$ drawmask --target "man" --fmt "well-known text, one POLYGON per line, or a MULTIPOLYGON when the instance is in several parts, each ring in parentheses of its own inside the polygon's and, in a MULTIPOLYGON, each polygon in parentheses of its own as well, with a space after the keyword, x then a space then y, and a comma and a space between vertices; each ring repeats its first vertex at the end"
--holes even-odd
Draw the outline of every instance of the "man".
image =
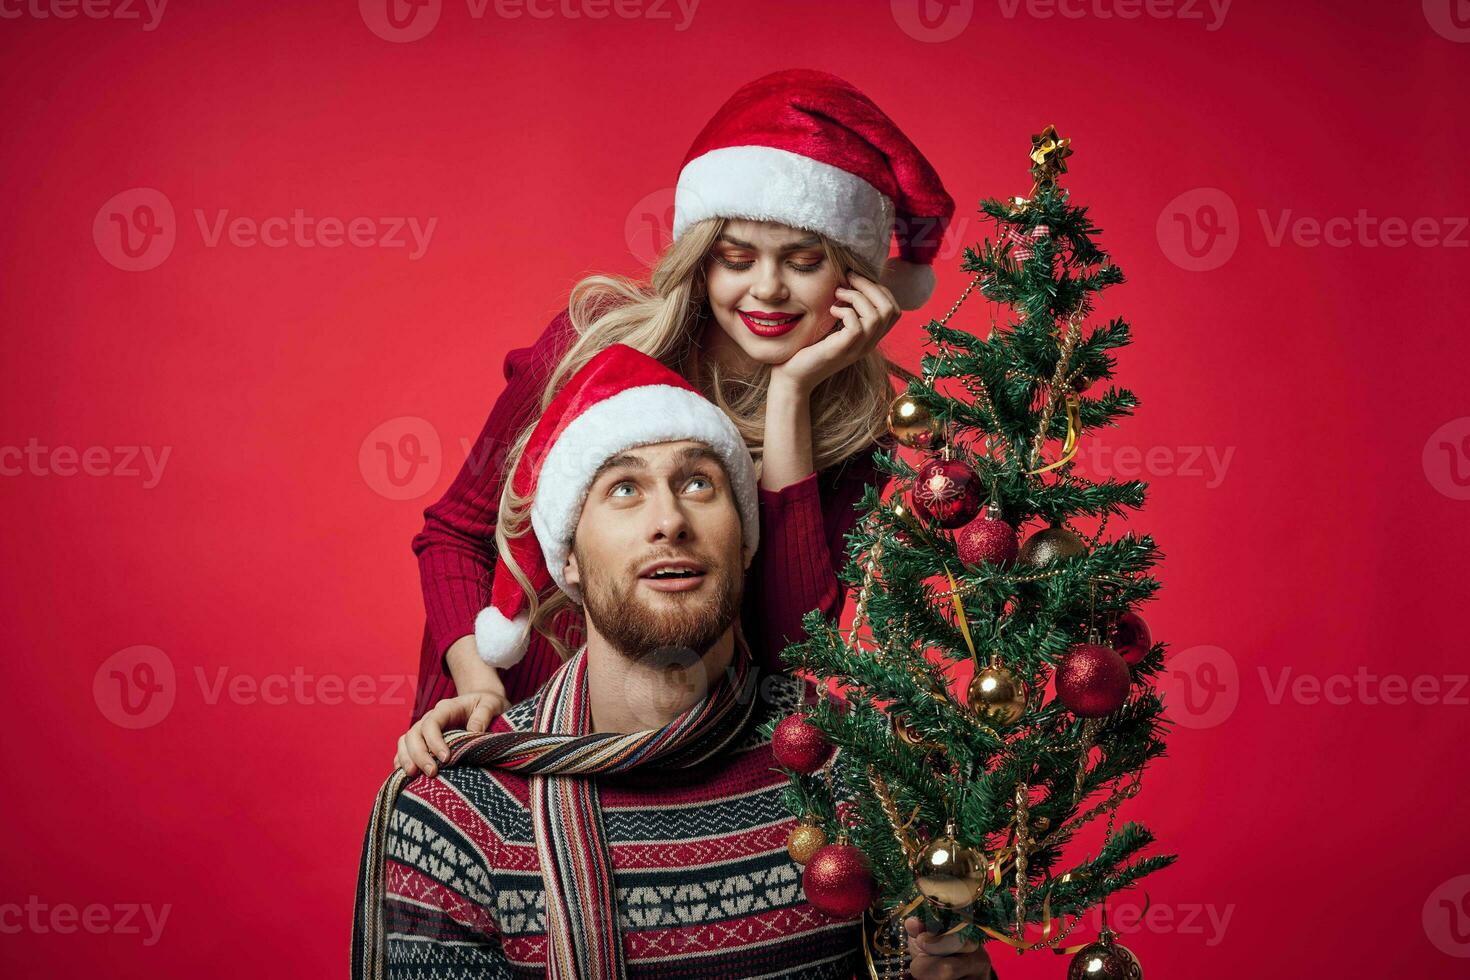
MULTIPOLYGON (((782 802, 787 779, 775 766, 760 724, 815 701, 816 688, 796 677, 759 677, 737 627, 745 571, 758 545, 754 467, 734 424, 670 370, 630 348, 615 344, 571 378, 539 421, 513 478, 533 498, 531 529, 512 554, 534 590, 552 581, 585 608, 588 640, 535 695, 495 719, 488 732, 442 735, 439 728, 462 724, 475 712, 474 695, 442 702, 430 715, 423 742, 440 765, 409 783, 402 769, 384 786, 367 833, 354 922, 353 972, 355 977, 495 978, 748 977, 849 978, 865 974, 859 923, 829 918, 807 903, 784 841, 795 823, 782 802)), ((910 920, 911 977, 991 977, 984 951, 916 934, 910 920)), ((494 657, 525 643, 530 598, 502 564, 491 589, 497 628, 488 632, 494 657)))

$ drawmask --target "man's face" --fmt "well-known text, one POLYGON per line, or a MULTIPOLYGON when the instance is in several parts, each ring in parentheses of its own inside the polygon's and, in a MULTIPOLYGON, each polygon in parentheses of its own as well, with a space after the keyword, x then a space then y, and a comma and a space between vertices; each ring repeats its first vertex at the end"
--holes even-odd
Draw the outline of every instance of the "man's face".
POLYGON ((594 479, 582 509, 565 571, 566 581, 581 587, 584 609, 591 626, 618 651, 635 660, 685 651, 701 655, 730 628, 740 608, 744 584, 741 522, 735 498, 719 457, 703 443, 687 440, 640 446, 607 460, 594 479))

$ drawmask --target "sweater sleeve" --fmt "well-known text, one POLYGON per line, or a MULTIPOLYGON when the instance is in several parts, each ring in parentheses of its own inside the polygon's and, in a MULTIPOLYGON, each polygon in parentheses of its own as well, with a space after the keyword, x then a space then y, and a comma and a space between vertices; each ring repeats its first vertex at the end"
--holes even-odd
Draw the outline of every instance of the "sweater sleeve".
POLYGON ((424 691, 433 687, 447 692, 451 684, 443 659, 448 647, 457 639, 474 633, 474 618, 489 601, 491 576, 496 558, 494 540, 506 456, 519 433, 537 411, 547 378, 576 334, 565 309, 554 318, 532 345, 509 351, 502 366, 507 385, 495 402, 472 451, 442 498, 424 511, 425 524, 411 544, 418 559, 427 620, 419 673, 420 701, 432 704, 437 697, 424 698, 424 691))
POLYGON ((762 542, 752 566, 754 588, 747 591, 764 603, 755 617, 754 636, 759 638, 758 656, 767 672, 789 673, 780 655, 787 645, 807 638, 800 619, 808 612, 817 608, 830 621, 840 621, 847 592, 837 575, 847 562, 846 536, 860 516, 855 509, 869 484, 882 489, 888 479, 870 460, 876 443, 829 471, 818 472, 776 491, 758 489, 762 542))

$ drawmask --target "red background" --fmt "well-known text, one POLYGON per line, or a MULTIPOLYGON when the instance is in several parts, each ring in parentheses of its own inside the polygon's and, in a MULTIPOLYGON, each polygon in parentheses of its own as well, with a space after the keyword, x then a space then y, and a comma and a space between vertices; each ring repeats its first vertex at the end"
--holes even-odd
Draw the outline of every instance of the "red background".
MULTIPOLYGON (((913 4, 703 2, 683 30, 678 8, 595 20, 581 2, 510 18, 449 1, 425 38, 397 44, 374 34, 356 3, 170 4, 153 31, 137 20, 45 17, 7 0, 0 38, 6 136, 0 150, 4 447, 47 446, 38 463, 5 456, 6 783, 0 902, 47 909, 0 914, 0 971, 9 976, 330 976, 345 971, 356 864, 367 814, 407 717, 423 614, 410 538, 457 468, 502 385, 501 357, 538 333, 586 271, 639 272, 651 224, 665 223, 678 161, 707 116, 741 83, 780 66, 811 65, 843 74, 892 115, 936 165, 957 202, 958 238, 938 263, 940 287, 925 315, 941 315, 965 285, 956 248, 985 234, 978 199, 1025 192, 1027 135, 1054 121, 1076 149, 1066 181, 1130 279, 1109 300, 1137 329, 1118 374, 1141 398, 1139 415, 1094 443, 1149 452, 1150 501, 1133 526, 1153 532, 1167 555, 1147 618, 1180 667, 1171 684, 1215 686, 1130 806, 1182 860, 1146 883, 1156 914, 1127 935, 1151 976, 1462 976, 1470 950, 1465 798, 1464 596, 1470 420, 1464 335, 1467 203, 1462 98, 1470 81, 1470 43, 1455 40, 1450 3, 1236 3, 1219 23, 1176 16, 1104 17, 1119 4, 1092 0, 1071 18, 1008 3, 933 5, 921 27, 913 4), (405 248, 208 245, 198 223, 236 215, 438 219, 422 257, 405 248), (125 272, 107 238, 109 200, 135 187, 158 190, 175 210, 175 248, 152 269, 125 272), (1428 220, 1445 243, 1386 247, 1357 232, 1341 246, 1271 240, 1278 222, 1358 215, 1428 220), (1235 250, 1214 269, 1194 271, 1171 230, 1204 219, 1197 188, 1216 188, 1237 207, 1235 250), (153 647, 156 723, 128 728, 117 676, 139 681, 136 646, 153 647), (377 447, 405 435, 438 435, 415 485, 397 491, 377 447), (1383 704, 1385 674, 1437 682, 1434 704, 1383 704), (158 941, 117 928, 129 903, 170 909, 158 941), (59 932, 55 909, 97 904, 113 927, 59 932), (128 446, 170 453, 160 479, 129 475, 128 446), (1336 705, 1279 683, 1305 675, 1344 695, 1336 705), (55 449, 94 450, 89 476, 55 449)), ((1064 975, 1058 958, 995 950, 1006 980, 1064 975)), ((924 334, 916 312, 895 327, 888 349, 913 366, 924 334)), ((983 330, 987 311, 973 298, 956 322, 983 330)))

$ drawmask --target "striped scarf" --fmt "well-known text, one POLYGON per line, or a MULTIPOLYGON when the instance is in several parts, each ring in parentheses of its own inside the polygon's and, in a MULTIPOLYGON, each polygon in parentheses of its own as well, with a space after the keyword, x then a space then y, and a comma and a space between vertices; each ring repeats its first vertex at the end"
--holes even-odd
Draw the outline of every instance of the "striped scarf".
MULTIPOLYGON (((552 778, 620 773, 646 766, 690 768, 725 751, 743 734, 755 708, 753 660, 737 623, 731 669, 713 678, 705 697, 660 729, 628 733, 592 733, 584 646, 559 667, 540 692, 533 732, 452 733, 446 736, 451 754, 441 768, 460 766, 495 767, 529 774, 532 827, 546 888, 547 976, 553 980, 620 980, 626 976, 611 858, 606 845, 597 781, 586 778, 552 778)), ((381 787, 369 826, 360 873, 360 902, 354 921, 353 977, 374 980, 385 977, 383 911, 386 830, 399 792, 409 779, 400 768, 381 787)))

